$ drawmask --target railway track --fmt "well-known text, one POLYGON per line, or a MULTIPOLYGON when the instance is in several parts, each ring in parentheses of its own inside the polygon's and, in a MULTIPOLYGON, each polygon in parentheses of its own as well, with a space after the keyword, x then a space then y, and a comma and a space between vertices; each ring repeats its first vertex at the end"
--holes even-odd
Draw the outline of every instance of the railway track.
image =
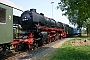
POLYGON ((61 46, 61 44, 62 44, 66 41, 70 39, 71 38, 63 38, 65 39, 58 40, 49 44, 43 45, 45 46, 40 47, 37 49, 33 50, 21 51, 15 52, 14 50, 10 51, 8 51, 5 55, 1 55, 0 58, 0 60, 39 60, 44 56, 48 54, 50 53, 48 52, 51 52, 55 50, 57 48, 61 46))

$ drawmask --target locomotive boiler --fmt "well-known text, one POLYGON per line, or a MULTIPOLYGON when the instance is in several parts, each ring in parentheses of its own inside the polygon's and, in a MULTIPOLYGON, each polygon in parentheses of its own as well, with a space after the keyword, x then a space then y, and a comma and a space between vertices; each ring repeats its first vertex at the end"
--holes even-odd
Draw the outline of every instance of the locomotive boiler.
POLYGON ((37 24, 45 25, 46 20, 44 16, 44 14, 40 13, 40 14, 36 12, 36 9, 30 9, 30 11, 26 11, 21 14, 21 25, 23 28, 24 29, 30 29, 31 26, 31 28, 36 26, 34 25, 37 24))
POLYGON ((45 17, 43 13, 40 13, 40 14, 36 12, 36 9, 30 9, 30 11, 26 11, 21 14, 21 24, 24 30, 27 26, 27 29, 31 27, 34 27, 35 25, 36 23, 36 25, 39 24, 39 25, 51 27, 56 26, 56 21, 55 20, 51 18, 45 17))

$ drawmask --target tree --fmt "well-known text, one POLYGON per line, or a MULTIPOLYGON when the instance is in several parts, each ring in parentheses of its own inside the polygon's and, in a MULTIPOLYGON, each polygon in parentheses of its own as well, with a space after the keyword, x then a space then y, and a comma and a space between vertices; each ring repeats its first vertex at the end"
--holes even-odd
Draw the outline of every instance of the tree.
POLYGON ((90 18, 88 18, 87 20, 86 18, 86 22, 85 20, 83 25, 86 29, 87 27, 87 36, 90 36, 90 18))
POLYGON ((69 20, 70 23, 74 25, 77 25, 79 29, 80 28, 83 26, 84 22, 85 20, 86 22, 86 19, 90 17, 90 6, 89 8, 90 4, 90 2, 89 4, 90 0, 60 0, 60 2, 58 4, 57 8, 59 8, 63 11, 63 15, 67 16, 69 20))

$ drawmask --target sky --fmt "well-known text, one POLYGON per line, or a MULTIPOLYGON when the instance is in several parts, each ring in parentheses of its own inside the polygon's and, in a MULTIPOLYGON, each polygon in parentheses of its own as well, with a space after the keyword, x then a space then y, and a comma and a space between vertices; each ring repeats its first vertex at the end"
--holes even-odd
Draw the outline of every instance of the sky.
MULTIPOLYGON (((10 0, 10 1, 15 3, 21 6, 23 10, 23 11, 32 9, 32 8, 36 9, 37 13, 43 13, 44 15, 44 16, 55 19, 55 20, 63 23, 68 24, 73 27, 75 27, 69 24, 69 20, 66 18, 68 17, 62 16, 62 11, 61 10, 56 8, 58 5, 58 3, 60 0, 10 0), (51 2, 53 1, 54 2, 53 5, 53 11, 52 10, 52 6, 51 2), (52 16, 52 11, 53 13, 53 14, 52 16)), ((22 12, 15 10, 14 9, 14 13, 13 11, 14 15, 16 15, 20 16, 20 15, 22 12)))

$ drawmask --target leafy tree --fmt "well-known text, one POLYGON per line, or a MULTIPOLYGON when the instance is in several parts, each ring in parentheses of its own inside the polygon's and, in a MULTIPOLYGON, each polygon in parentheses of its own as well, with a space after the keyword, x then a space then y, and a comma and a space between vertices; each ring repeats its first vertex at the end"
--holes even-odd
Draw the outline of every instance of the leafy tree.
POLYGON ((87 36, 90 36, 90 18, 88 18, 87 20, 86 18, 86 22, 85 20, 83 25, 86 29, 87 27, 87 36))
POLYGON ((83 26, 84 22, 85 20, 86 22, 86 19, 90 17, 90 6, 89 8, 90 4, 90 2, 89 4, 90 0, 60 0, 60 2, 58 4, 57 8, 59 8, 63 11, 63 15, 67 16, 71 24, 76 25, 78 25, 78 28, 81 28, 83 26))

